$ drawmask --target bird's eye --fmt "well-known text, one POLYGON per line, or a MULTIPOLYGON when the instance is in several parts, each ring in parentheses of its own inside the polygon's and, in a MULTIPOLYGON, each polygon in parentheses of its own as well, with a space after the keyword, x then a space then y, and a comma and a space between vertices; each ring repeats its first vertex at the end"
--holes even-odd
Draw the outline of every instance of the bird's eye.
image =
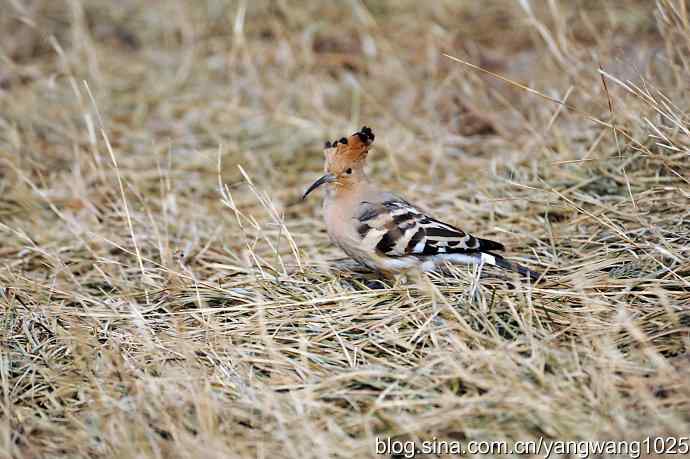
POLYGON ((346 170, 346 174, 352 174, 352 170, 353 169, 349 168, 346 170))

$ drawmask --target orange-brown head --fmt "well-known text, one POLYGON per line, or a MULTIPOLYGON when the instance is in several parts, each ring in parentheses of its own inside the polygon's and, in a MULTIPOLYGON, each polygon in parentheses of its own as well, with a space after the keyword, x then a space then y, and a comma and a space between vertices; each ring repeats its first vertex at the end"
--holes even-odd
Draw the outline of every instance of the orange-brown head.
POLYGON ((341 187, 346 187, 351 185, 364 177, 364 163, 371 144, 373 143, 375 136, 371 129, 365 126, 359 131, 354 133, 348 138, 344 137, 333 142, 326 142, 325 149, 325 174, 311 185, 305 192, 302 199, 306 198, 307 195, 320 186, 324 184, 334 184, 341 187))

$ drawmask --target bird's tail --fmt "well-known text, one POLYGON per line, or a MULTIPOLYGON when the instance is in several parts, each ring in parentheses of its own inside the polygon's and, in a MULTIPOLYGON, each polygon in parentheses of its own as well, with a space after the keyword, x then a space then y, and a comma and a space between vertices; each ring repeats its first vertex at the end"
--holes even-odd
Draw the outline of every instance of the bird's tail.
POLYGON ((489 264, 496 266, 500 268, 513 271, 530 277, 532 281, 536 281, 541 277, 541 273, 529 269, 516 263, 507 260, 501 256, 494 253, 483 252, 481 255, 483 262, 489 264))

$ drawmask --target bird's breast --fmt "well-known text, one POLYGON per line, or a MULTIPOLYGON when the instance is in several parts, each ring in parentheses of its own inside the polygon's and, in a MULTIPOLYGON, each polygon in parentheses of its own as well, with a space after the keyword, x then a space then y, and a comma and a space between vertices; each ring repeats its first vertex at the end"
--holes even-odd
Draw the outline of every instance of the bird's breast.
POLYGON ((351 206, 327 199, 324 202, 324 217, 328 234, 332 242, 352 257, 356 259, 361 258, 364 254, 361 245, 361 237, 357 231, 356 219, 354 217, 354 212, 351 206))

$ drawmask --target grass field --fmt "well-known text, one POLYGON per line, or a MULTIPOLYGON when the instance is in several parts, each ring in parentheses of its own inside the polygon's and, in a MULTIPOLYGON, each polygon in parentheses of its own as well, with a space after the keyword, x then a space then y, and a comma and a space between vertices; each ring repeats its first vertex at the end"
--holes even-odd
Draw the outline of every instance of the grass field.
POLYGON ((375 439, 424 440, 641 440, 648 436, 688 436, 690 420, 690 4, 682 0, 349 1, 319 2, 277 1, 0 0, 0 458, 68 457, 292 458, 375 457, 375 439), (322 172, 323 141, 350 134, 365 123, 377 133, 369 164, 370 176, 475 235, 504 242, 509 258, 547 274, 535 285, 504 271, 484 268, 477 297, 469 296, 475 274, 471 267, 371 288, 376 275, 356 267, 329 242, 322 220, 319 191, 303 202, 299 195, 322 172))

